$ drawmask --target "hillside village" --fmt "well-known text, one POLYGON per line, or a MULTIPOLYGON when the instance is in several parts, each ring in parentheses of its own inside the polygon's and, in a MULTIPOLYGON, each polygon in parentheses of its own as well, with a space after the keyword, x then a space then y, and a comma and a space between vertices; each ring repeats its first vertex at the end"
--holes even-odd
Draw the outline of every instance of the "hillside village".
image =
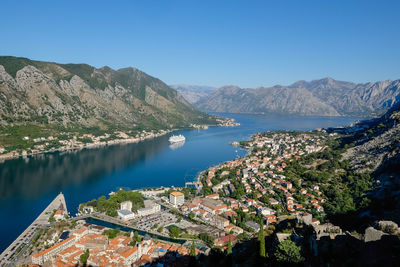
MULTIPOLYGON (((183 188, 168 188, 141 190, 132 193, 121 191, 110 193, 110 199, 100 198, 81 205, 80 210, 82 214, 92 214, 104 219, 113 219, 118 223, 161 236, 191 240, 197 240, 210 247, 218 247, 226 250, 228 246, 247 239, 258 233, 263 225, 267 228, 290 216, 296 216, 303 222, 317 226, 321 222, 316 218, 323 218, 324 214, 323 204, 325 200, 317 185, 294 185, 283 173, 288 161, 298 158, 303 155, 323 150, 322 142, 326 138, 326 134, 294 133, 287 132, 283 133, 255 134, 250 141, 245 143, 251 153, 244 158, 239 158, 211 168, 201 173, 196 183, 197 189, 183 188), (144 196, 147 200, 141 201, 139 195, 144 196)), ((75 232, 81 232, 86 234, 70 234, 69 238, 45 251, 39 252, 32 256, 32 263, 41 264, 48 259, 56 266, 75 262, 85 249, 90 249, 89 262, 96 264, 97 256, 116 264, 127 262, 123 255, 130 253, 129 263, 151 261, 157 258, 153 252, 159 245, 151 246, 158 243, 138 243, 134 248, 128 248, 126 243, 132 242, 128 237, 118 237, 108 240, 104 235, 107 228, 86 224, 85 228, 76 228, 75 232), (115 242, 120 245, 117 251, 123 251, 118 259, 107 254, 115 242), (101 247, 85 245, 80 240, 95 243, 101 247), (59 257, 53 257, 60 246, 64 247, 59 257), (120 239, 124 242, 120 244, 115 239, 120 239)), ((188 246, 180 248, 176 247, 178 254, 188 255, 188 246)), ((59 221, 64 219, 60 211, 55 211, 55 217, 59 221)), ((172 250, 164 248, 163 252, 172 250)), ((81 225, 85 221, 78 221, 81 225)), ((129 234, 132 238, 133 231, 129 234)), ((156 255, 160 255, 159 249, 156 255)))

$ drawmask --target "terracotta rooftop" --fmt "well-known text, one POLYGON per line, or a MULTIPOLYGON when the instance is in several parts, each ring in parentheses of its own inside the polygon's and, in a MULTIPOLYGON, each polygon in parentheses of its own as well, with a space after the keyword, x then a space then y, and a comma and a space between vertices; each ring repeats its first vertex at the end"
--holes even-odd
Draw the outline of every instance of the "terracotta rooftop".
POLYGON ((36 258, 40 258, 39 257, 44 255, 48 253, 62 245, 66 243, 75 238, 75 236, 71 236, 73 237, 70 237, 59 243, 51 247, 50 248, 43 251, 35 254, 33 255, 32 256, 36 258))
POLYGON ((183 196, 184 194, 180 192, 177 191, 169 193, 174 196, 183 196))

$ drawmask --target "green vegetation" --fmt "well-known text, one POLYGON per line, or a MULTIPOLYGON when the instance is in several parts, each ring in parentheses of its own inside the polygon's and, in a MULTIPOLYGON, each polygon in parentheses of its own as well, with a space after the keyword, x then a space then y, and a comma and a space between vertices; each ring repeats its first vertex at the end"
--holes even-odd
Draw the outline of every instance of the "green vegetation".
POLYGON ((213 247, 214 245, 214 238, 210 235, 207 233, 200 233, 199 236, 200 239, 206 243, 209 247, 213 247))
POLYGON ((288 264, 293 264, 302 262, 304 259, 301 255, 300 250, 301 252, 301 247, 297 246, 294 242, 288 239, 280 243, 277 247, 274 253, 274 255, 277 261, 281 263, 288 264))
POLYGON ((55 208, 52 212, 52 214, 50 216, 48 220, 51 224, 52 223, 56 222, 56 218, 55 220, 54 216, 56 212, 55 208))
POLYGON ((20 58, 9 56, 4 56, 0 57, 0 65, 3 65, 7 73, 9 73, 14 79, 16 76, 17 71, 18 71, 28 65, 35 65, 34 61, 24 58, 18 57, 20 58))
POLYGON ((231 255, 232 253, 232 244, 230 236, 229 238, 227 250, 227 255, 231 255))
POLYGON ((97 200, 95 199, 81 205, 81 208, 86 205, 95 207, 96 210, 100 212, 105 212, 107 215, 115 217, 117 216, 117 211, 120 207, 120 203, 127 201, 132 201, 132 211, 137 211, 137 209, 144 207, 143 196, 139 193, 130 191, 120 190, 116 192, 108 199, 104 196, 99 197, 97 200))
POLYGON ((258 237, 260 245, 260 249, 259 253, 260 257, 265 258, 266 256, 265 248, 265 244, 264 227, 263 220, 261 217, 260 222, 260 229, 258 235, 258 237))
POLYGON ((196 255, 195 245, 193 241, 190 248, 190 256, 195 257, 196 255))
POLYGON ((180 228, 174 225, 172 225, 168 227, 169 233, 171 238, 178 238, 180 236, 181 230, 180 228))
MULTIPOLYGON (((24 133, 24 136, 45 137, 49 134, 59 137, 64 132, 74 133, 75 131, 96 134, 99 130, 110 134, 116 130, 131 131, 156 130, 188 127, 191 123, 202 124, 210 124, 215 125, 218 117, 200 112, 179 97, 177 92, 158 79, 150 76, 136 69, 128 68, 117 70, 106 67, 99 69, 86 64, 62 64, 37 61, 26 58, 7 56, 0 56, 0 63, 11 76, 15 78, 18 71, 27 66, 33 66, 46 75, 55 83, 48 81, 50 92, 37 96, 38 100, 32 99, 18 88, 11 88, 12 94, 0 96, 1 103, 4 103, 4 112, 0 116, 3 125, 8 125, 0 128, 0 146, 6 147, 7 151, 18 149, 33 149, 33 142, 29 140, 22 140, 18 128, 26 128, 33 127, 32 132, 24 133), (93 98, 92 105, 88 105, 85 100, 57 88, 56 84, 60 85, 61 80, 69 81, 75 75, 81 78, 92 89, 84 89, 93 94, 98 90, 104 90, 110 86, 123 85, 127 91, 127 96, 118 98, 119 103, 128 111, 122 116, 118 115, 113 107, 105 107, 101 94, 93 98), (162 100, 153 105, 146 102, 146 91, 149 87, 158 94, 153 97, 162 100), (59 102, 68 106, 69 112, 63 112, 63 108, 53 103, 59 102), (43 133, 39 135, 35 135, 38 126, 43 133), (38 113, 39 108, 45 111, 38 113), (72 131, 65 131, 66 127, 72 131), (135 98, 135 101, 127 100, 135 98)), ((49 148, 57 148, 54 143, 49 148)), ((34 90, 41 91, 35 86, 34 90)), ((81 140, 86 143, 89 139, 81 140)), ((39 88, 42 83, 37 84, 39 88)))
POLYGON ((349 161, 342 158, 342 155, 349 143, 340 143, 339 140, 328 139, 327 143, 328 147, 321 152, 316 153, 312 153, 298 160, 291 162, 287 162, 288 165, 285 170, 285 174, 288 180, 292 182, 295 187, 299 190, 298 178, 304 181, 302 185, 308 187, 314 184, 319 184, 321 190, 327 201, 324 205, 325 211, 328 216, 343 214, 355 211, 366 206, 369 202, 365 195, 366 192, 371 189, 373 180, 369 172, 356 172, 351 165, 349 161))
POLYGON ((86 265, 88 259, 90 255, 89 250, 90 249, 86 249, 86 250, 80 257, 80 262, 84 265, 86 265))
POLYGON ((102 234, 103 235, 107 235, 109 239, 112 239, 119 235, 121 231, 120 230, 119 228, 115 228, 117 229, 112 229, 104 230, 102 234))
POLYGON ((142 240, 142 239, 139 235, 137 231, 134 232, 133 240, 135 240, 137 242, 141 242, 142 240))
POLYGON ((40 237, 44 234, 45 230, 46 229, 40 228, 37 232, 32 239, 31 244, 32 244, 32 248, 33 247, 37 246, 37 243, 40 237))

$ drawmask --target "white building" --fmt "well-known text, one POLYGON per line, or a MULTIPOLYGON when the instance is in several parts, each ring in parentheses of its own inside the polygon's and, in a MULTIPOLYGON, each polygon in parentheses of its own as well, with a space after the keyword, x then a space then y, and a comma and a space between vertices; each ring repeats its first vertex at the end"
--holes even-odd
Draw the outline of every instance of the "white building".
POLYGON ((132 202, 130 201, 125 201, 120 204, 120 209, 123 210, 130 210, 131 212, 132 208, 132 202))
POLYGON ((124 221, 126 221, 134 219, 135 215, 132 211, 128 210, 118 210, 118 216, 124 221))
POLYGON ((72 236, 52 247, 41 252, 32 255, 31 258, 33 264, 36 264, 41 265, 45 262, 51 259, 60 252, 73 244, 75 244, 76 240, 76 236, 72 236))
POLYGON ((59 209, 55 212, 54 217, 54 219, 58 221, 61 220, 65 219, 64 218, 64 214, 63 210, 59 209))
POLYGON ((183 204, 184 204, 184 194, 180 192, 176 192, 178 191, 170 193, 170 203, 175 206, 179 206, 183 204))
POLYGON ((83 206, 83 211, 84 213, 88 213, 89 214, 94 212, 94 207, 92 206, 85 206, 84 208, 83 206))
POLYGON ((148 215, 153 214, 160 211, 161 210, 161 206, 158 204, 150 200, 145 200, 144 203, 145 208, 138 209, 137 213, 139 217, 140 216, 144 216, 148 215))
POLYGON ((125 201, 120 204, 120 210, 116 211, 118 212, 118 216, 124 221, 132 220, 135 216, 133 212, 131 211, 132 209, 132 202, 130 201, 125 201))
POLYGON ((275 214, 275 211, 269 208, 265 207, 262 207, 262 206, 258 208, 257 211, 259 213, 263 215, 271 215, 275 214))

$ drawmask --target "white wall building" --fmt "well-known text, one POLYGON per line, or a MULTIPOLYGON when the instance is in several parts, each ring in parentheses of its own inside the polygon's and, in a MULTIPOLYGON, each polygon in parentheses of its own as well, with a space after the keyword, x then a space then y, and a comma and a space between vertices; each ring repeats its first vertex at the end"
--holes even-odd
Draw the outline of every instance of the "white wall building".
POLYGON ((130 210, 131 212, 132 208, 132 202, 130 201, 125 201, 120 204, 120 209, 123 210, 130 210))
POLYGON ((184 194, 180 192, 174 192, 170 193, 170 203, 175 206, 179 206, 184 204, 184 194))
POLYGON ((140 216, 144 216, 148 215, 153 214, 160 211, 161 210, 161 206, 158 204, 150 200, 145 200, 144 203, 145 208, 138 209, 137 213, 139 217, 140 216))
POLYGON ((128 210, 118 210, 117 213, 118 211, 118 216, 124 221, 126 221, 134 219, 135 215, 132 211, 128 210))

